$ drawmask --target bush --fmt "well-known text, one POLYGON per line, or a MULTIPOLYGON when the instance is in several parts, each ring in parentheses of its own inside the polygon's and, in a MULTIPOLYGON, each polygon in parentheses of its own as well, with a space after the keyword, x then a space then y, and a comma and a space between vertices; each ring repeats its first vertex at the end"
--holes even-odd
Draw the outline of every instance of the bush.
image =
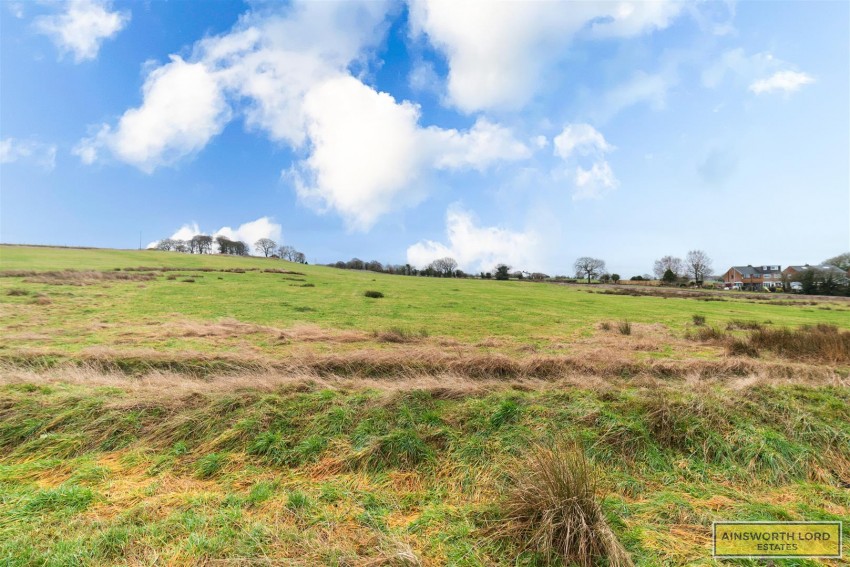
POLYGON ((364 296, 370 298, 383 298, 384 296, 383 292, 369 290, 364 293, 364 296))
POLYGON ((525 550, 531 550, 541 554, 549 564, 559 560, 565 565, 577 564, 583 567, 589 567, 602 561, 611 566, 632 566, 632 561, 609 527, 596 496, 598 478, 596 472, 587 461, 582 449, 576 443, 560 440, 532 447, 524 464, 515 468, 510 478, 512 486, 503 511, 508 521, 503 532, 525 550))

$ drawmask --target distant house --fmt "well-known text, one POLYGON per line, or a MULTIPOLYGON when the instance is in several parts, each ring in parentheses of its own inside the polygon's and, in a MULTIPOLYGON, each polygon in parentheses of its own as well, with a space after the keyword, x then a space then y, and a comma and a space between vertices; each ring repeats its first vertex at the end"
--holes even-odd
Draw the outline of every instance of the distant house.
POLYGON ((747 266, 733 266, 723 274, 724 287, 732 289, 740 289, 750 291, 773 288, 782 287, 782 271, 780 265, 769 265, 755 266, 749 265, 747 266))
POLYGON ((782 271, 782 275, 787 279, 793 279, 799 274, 807 270, 813 270, 824 275, 831 275, 838 281, 846 281, 848 278, 848 273, 834 266, 826 264, 816 265, 810 265, 806 264, 804 265, 788 266, 782 271))

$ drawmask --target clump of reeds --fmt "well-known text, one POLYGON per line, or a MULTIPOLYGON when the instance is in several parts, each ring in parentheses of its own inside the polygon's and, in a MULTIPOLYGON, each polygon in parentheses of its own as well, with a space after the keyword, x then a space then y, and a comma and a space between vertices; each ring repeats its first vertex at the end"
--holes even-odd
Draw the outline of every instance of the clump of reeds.
POLYGON ((632 566, 632 561, 608 525, 596 495, 598 474, 587 460, 581 447, 571 441, 559 439, 548 443, 536 445, 530 449, 525 462, 511 477, 512 487, 507 498, 504 511, 507 521, 504 533, 525 549, 537 552, 549 563, 560 561, 567 566, 572 564, 589 567, 601 561, 610 566, 632 566))

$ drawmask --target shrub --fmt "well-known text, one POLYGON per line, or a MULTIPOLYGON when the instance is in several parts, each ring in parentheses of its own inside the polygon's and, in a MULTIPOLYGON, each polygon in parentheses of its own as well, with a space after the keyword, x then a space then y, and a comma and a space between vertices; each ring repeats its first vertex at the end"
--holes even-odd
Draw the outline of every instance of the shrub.
POLYGON ((705 316, 701 315, 695 314, 692 317, 692 319, 693 323, 698 326, 702 326, 704 325, 706 320, 705 316))
POLYGON ((608 525, 596 495, 598 478, 596 472, 588 462, 582 449, 573 442, 559 440, 546 444, 532 447, 526 460, 510 477, 512 486, 506 501, 504 511, 507 522, 503 532, 519 544, 524 550, 531 550, 541 554, 550 563, 560 560, 565 566, 574 564, 589 567, 602 561, 611 566, 632 566, 632 561, 608 525))
POLYGON ((631 335, 632 330, 631 323, 625 320, 618 323, 618 329, 621 334, 626 335, 631 335))
POLYGON ((382 292, 370 290, 364 293, 364 296, 370 298, 382 298, 385 296, 382 292))

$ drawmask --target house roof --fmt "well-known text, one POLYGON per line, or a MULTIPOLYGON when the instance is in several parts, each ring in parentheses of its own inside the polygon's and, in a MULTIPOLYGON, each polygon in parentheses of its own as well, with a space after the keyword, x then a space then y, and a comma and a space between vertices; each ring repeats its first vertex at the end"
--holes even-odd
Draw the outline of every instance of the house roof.
POLYGON ((780 266, 776 265, 764 266, 750 266, 734 266, 731 268, 739 272, 745 277, 755 277, 767 274, 777 274, 781 273, 780 266))
POLYGON ((800 272, 808 269, 812 269, 825 272, 829 272, 842 275, 847 275, 847 273, 839 268, 831 265, 825 264, 819 265, 795 265, 789 266, 785 269, 792 269, 795 271, 800 272))

